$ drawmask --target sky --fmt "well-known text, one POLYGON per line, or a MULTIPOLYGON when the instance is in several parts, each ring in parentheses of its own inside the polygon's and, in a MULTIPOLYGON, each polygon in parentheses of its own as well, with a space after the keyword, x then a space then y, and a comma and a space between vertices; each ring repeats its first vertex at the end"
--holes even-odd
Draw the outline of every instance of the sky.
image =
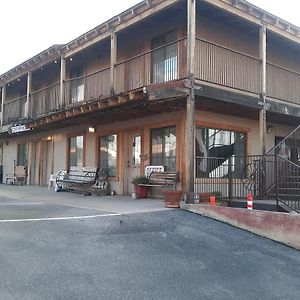
MULTIPOLYGON (((38 0, 2 0, 1 4, 0 27, 0 75, 53 45, 54 44, 64 44, 70 41, 130 7, 140 2, 140 0, 86 0, 82 1, 52 0, 49 2, 38 0)), ((250 2, 300 27, 300 21, 299 14, 300 4, 299 0, 247 0, 250 2)))

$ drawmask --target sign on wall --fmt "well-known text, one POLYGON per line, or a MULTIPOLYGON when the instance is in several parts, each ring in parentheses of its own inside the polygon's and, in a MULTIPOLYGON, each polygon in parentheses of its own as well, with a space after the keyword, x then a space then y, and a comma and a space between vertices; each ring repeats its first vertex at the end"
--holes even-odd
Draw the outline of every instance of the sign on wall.
POLYGON ((23 132, 31 130, 27 128, 26 129, 26 125, 18 125, 16 126, 12 126, 9 130, 9 134, 14 134, 23 132))

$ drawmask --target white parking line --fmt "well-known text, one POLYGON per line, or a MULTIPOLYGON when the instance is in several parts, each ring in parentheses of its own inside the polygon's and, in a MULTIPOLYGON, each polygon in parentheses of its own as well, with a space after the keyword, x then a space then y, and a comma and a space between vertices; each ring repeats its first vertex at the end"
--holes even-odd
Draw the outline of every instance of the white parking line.
POLYGON ((9 202, 7 203, 0 203, 0 205, 45 205, 45 203, 27 203, 29 202, 23 203, 13 203, 9 202))
POLYGON ((27 222, 44 221, 48 221, 65 220, 69 220, 84 219, 88 219, 104 217, 117 216, 121 216, 121 214, 104 214, 100 215, 83 216, 71 217, 61 217, 45 218, 27 219, 20 219, 4 220, 0 220, 0 223, 17 222, 27 222))

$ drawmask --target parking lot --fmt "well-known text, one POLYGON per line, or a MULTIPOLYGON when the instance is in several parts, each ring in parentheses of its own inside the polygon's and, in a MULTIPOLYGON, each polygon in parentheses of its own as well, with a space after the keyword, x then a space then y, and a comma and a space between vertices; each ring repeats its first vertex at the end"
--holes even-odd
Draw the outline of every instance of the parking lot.
MULTIPOLYGON (((102 210, 99 206, 83 208, 78 201, 76 206, 71 206, 71 200, 67 203, 51 203, 48 198, 36 195, 31 202, 23 192, 23 200, 0 195, 0 258, 1 264, 0 299, 273 299, 299 299, 300 253, 290 248, 221 223, 180 210, 153 209, 153 211, 127 212, 102 210)), ((74 199, 84 202, 86 198, 73 195, 74 199)), ((72 199, 69 193, 64 197, 72 199)))

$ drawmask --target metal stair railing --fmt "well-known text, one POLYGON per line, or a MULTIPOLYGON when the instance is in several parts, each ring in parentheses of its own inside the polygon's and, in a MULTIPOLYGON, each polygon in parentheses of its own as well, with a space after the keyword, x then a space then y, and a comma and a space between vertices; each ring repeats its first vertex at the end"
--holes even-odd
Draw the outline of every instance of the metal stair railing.
POLYGON ((277 154, 276 159, 276 185, 275 194, 277 202, 277 205, 282 204, 287 207, 291 210, 300 213, 300 166, 297 164, 277 154))
MULTIPOLYGON (((243 171, 243 181, 246 189, 254 195, 258 199, 272 199, 276 198, 279 203, 286 205, 289 209, 299 213, 300 185, 300 166, 295 163, 299 161, 300 145, 298 143, 300 140, 300 125, 299 125, 279 143, 276 145, 265 154, 261 156, 258 160, 252 161, 246 165, 243 171), (293 175, 295 180, 299 180, 299 197, 298 194, 293 194, 292 196, 283 189, 282 185, 286 185, 287 188, 291 188, 291 182, 287 182, 286 179, 291 177, 293 175), (292 173, 297 169, 297 175, 292 173), (288 149, 287 144, 290 144, 290 149, 288 149), (289 169, 285 167, 289 165, 289 169)), ((293 185, 298 184, 298 182, 294 180, 293 185)), ((293 192, 297 191, 294 186, 293 192)))

